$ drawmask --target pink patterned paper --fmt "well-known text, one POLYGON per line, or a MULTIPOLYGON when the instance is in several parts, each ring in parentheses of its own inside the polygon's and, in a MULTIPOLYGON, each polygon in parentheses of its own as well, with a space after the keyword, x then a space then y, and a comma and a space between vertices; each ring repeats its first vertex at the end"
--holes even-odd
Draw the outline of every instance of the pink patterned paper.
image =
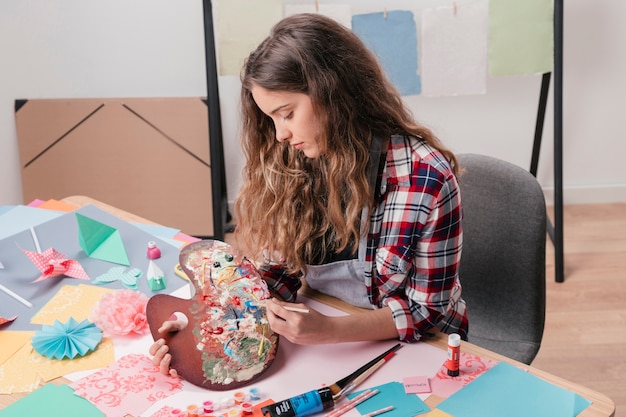
POLYGON ((178 378, 162 375, 157 367, 153 365, 150 358, 141 354, 130 354, 121 358, 115 363, 71 384, 76 394, 85 398, 97 407, 108 417, 122 417, 128 414, 139 415, 157 401, 168 397, 182 390, 182 381, 178 378))
POLYGON ((165 405, 151 415, 150 417, 169 417, 172 415, 171 412, 174 408, 174 407, 167 405, 165 405))
POLYGON ((433 378, 430 379, 431 393, 440 397, 446 398, 454 393, 497 364, 498 362, 496 361, 461 352, 459 365, 460 375, 456 377, 447 376, 447 369, 444 364, 433 378))

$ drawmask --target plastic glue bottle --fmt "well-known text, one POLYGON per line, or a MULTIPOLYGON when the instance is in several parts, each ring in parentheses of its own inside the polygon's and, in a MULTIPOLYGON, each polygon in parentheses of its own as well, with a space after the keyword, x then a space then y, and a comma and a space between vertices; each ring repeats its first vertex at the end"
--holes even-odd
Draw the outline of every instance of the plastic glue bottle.
POLYGON ((303 417, 318 413, 333 407, 334 405, 333 395, 328 387, 324 387, 317 390, 310 391, 288 399, 265 406, 261 409, 263 417, 303 417))
POLYGON ((446 366, 448 375, 454 377, 459 376, 460 349, 461 340, 459 334, 453 333, 448 336, 448 345, 446 366))

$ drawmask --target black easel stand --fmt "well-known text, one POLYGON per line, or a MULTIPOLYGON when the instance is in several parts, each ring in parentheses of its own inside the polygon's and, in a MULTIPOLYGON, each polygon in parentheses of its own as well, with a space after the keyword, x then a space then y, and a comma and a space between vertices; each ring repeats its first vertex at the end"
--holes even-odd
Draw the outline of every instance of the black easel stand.
MULTIPOLYGON (((548 220, 548 233, 555 247, 555 282, 564 282, 563 218, 563 187, 562 174, 563 166, 562 161, 563 133, 562 114, 563 102, 562 98, 563 94, 563 0, 555 0, 554 9, 554 129, 554 225, 548 220)), ((551 73, 543 74, 531 162, 530 173, 536 176, 548 93, 551 73)))
POLYGON ((223 241, 229 219, 226 182, 224 162, 223 143, 218 83, 218 77, 211 0, 203 0, 204 23, 207 96, 209 135, 211 166, 212 203, 214 230, 212 238, 223 241))

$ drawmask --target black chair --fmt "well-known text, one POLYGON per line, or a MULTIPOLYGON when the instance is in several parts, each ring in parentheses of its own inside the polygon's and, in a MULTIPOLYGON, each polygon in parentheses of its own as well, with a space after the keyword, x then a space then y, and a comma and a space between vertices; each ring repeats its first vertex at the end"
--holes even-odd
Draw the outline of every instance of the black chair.
POLYGON ((463 226, 464 230, 463 250, 459 273, 463 289, 463 297, 468 305, 469 342, 529 365, 539 351, 543 333, 545 318, 545 285, 546 207, 543 192, 535 177, 523 169, 511 163, 489 156, 473 154, 458 154, 461 171, 459 178, 464 214, 463 226))

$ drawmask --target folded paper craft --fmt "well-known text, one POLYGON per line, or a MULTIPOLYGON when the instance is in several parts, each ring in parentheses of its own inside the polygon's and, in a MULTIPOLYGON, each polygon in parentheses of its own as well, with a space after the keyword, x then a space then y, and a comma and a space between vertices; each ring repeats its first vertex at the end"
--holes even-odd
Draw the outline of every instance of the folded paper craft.
POLYGON ((95 349, 102 339, 102 332, 92 323, 86 320, 79 323, 71 317, 66 323, 62 323, 56 320, 52 326, 43 325, 41 330, 36 332, 32 339, 32 345, 35 350, 42 355, 51 358, 60 359, 69 358, 71 359, 77 356, 83 356, 95 349))
POLYGON ((81 247, 88 256, 105 261, 119 264, 129 266, 130 262, 128 257, 122 240, 118 230, 105 224, 83 215, 79 213, 75 213, 78 222, 79 234, 79 242, 81 247))
POLYGON ((42 273, 34 282, 38 282, 45 279, 63 275, 74 278, 85 280, 89 280, 89 277, 78 261, 70 259, 64 254, 57 251, 53 248, 49 248, 41 253, 21 249, 42 273))
POLYGON ((148 283, 149 287, 154 291, 158 291, 162 290, 166 288, 166 283, 165 276, 163 272, 156 264, 153 260, 150 260, 149 263, 147 275, 148 283))

